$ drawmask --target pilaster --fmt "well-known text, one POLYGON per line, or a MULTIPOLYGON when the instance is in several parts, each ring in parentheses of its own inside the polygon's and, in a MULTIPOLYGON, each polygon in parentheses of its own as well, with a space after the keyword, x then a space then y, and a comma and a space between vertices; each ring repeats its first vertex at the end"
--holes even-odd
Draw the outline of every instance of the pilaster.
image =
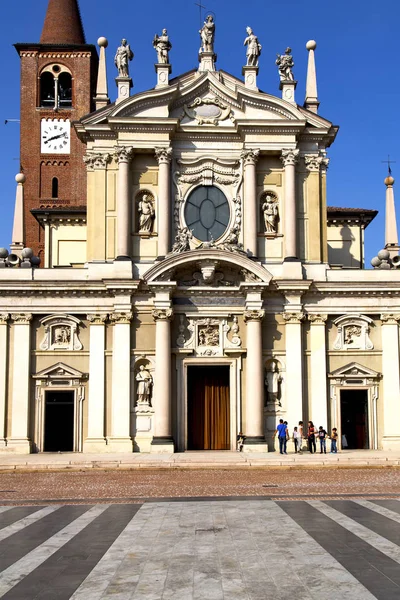
POLYGON ((87 262, 104 261, 106 257, 106 196, 107 174, 107 166, 111 160, 111 154, 107 153, 87 153, 83 159, 87 168, 87 262))
POLYGON ((285 208, 284 212, 285 224, 285 260, 298 258, 297 241, 297 214, 296 191, 296 170, 295 166, 298 159, 299 149, 283 149, 281 153, 281 158, 285 171, 285 193, 284 202, 285 208))
POLYGON ((88 314, 87 318, 90 324, 90 336, 89 377, 88 411, 87 418, 88 428, 87 437, 83 444, 83 452, 105 452, 106 441, 104 429, 105 419, 105 325, 108 314, 94 314, 88 314))
POLYGON ((170 250, 170 234, 171 212, 170 187, 170 165, 172 157, 172 148, 164 147, 155 147, 155 156, 159 166, 159 196, 158 219, 158 256, 162 257, 168 254, 170 250))
MULTIPOLYGON (((320 262, 322 245, 321 240, 321 218, 320 214, 321 210, 320 201, 320 168, 323 158, 319 155, 312 154, 303 156, 306 169, 308 173, 307 182, 308 231, 309 231, 306 254, 307 260, 311 261, 320 262)), ((326 222, 326 210, 325 212, 325 224, 326 222)))
POLYGON ((256 166, 260 151, 259 149, 244 149, 241 155, 244 171, 244 249, 252 256, 257 256, 258 252, 257 245, 257 224, 258 220, 257 209, 257 193, 256 166))
POLYGON ((8 327, 9 313, 0 313, 0 450, 6 447, 6 428, 7 416, 6 412, 7 402, 7 383, 8 361, 8 327))
POLYGON ((311 402, 309 408, 309 417, 314 423, 316 427, 322 426, 328 430, 327 382, 326 353, 326 339, 325 324, 328 316, 324 314, 309 314, 308 319, 310 322, 310 371, 310 384, 311 402))
POLYGON ((383 427, 382 446, 383 450, 387 450, 400 451, 400 373, 399 332, 400 314, 381 314, 382 356, 383 411, 383 427))

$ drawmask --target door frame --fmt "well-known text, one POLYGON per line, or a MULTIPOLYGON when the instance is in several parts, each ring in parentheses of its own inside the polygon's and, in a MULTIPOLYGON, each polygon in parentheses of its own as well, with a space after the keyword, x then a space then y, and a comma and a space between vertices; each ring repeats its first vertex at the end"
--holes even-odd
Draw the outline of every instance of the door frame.
POLYGON ((367 403, 368 419, 366 424, 368 436, 368 446, 367 450, 374 449, 371 436, 373 432, 374 428, 374 421, 376 421, 373 416, 372 412, 374 408, 373 398, 371 397, 370 388, 363 386, 352 387, 348 387, 340 387, 338 390, 338 395, 339 399, 338 406, 338 413, 339 433, 338 448, 342 450, 341 436, 342 436, 341 428, 342 418, 341 402, 342 400, 341 395, 342 391, 350 392, 353 391, 367 391, 367 403))
POLYGON ((77 445, 76 434, 79 428, 77 422, 77 416, 79 408, 77 402, 77 390, 70 387, 61 389, 62 388, 51 388, 47 387, 47 389, 44 389, 43 397, 42 408, 43 413, 41 421, 41 446, 44 452, 45 440, 46 418, 46 395, 52 393, 67 392, 73 394, 73 442, 73 446, 71 451, 76 451, 75 449, 77 445))
POLYGON ((242 362, 240 357, 196 357, 198 358, 177 357, 177 447, 178 451, 186 451, 188 446, 187 421, 188 389, 188 367, 203 366, 207 367, 214 366, 229 366, 229 386, 230 408, 230 450, 236 450, 236 436, 240 428, 241 416, 241 366, 242 362))

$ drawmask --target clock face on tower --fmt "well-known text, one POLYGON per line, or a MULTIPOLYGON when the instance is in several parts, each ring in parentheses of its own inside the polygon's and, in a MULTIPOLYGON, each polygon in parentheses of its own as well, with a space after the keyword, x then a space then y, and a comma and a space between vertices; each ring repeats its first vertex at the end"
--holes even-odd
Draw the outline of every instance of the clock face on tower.
POLYGON ((70 154, 70 138, 71 134, 70 127, 70 121, 66 119, 66 121, 54 119, 42 119, 41 124, 41 154, 70 154))

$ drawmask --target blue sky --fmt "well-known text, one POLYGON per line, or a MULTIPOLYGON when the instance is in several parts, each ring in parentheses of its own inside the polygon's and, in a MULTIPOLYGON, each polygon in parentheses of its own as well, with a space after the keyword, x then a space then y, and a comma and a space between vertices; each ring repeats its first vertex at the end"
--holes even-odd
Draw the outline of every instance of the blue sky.
MULTIPOLYGON (((328 173, 328 205, 373 208, 381 211, 366 232, 366 264, 384 244, 384 213, 386 165, 381 163, 389 154, 396 163, 392 167, 394 177, 398 177, 397 204, 400 213, 400 81, 399 50, 400 1, 339 0, 308 2, 304 0, 286 0, 282 2, 270 2, 266 0, 202 0, 207 10, 214 12, 217 26, 216 35, 217 67, 240 77, 245 58, 243 44, 247 24, 253 28, 263 46, 258 83, 261 90, 279 96, 279 80, 275 60, 276 53, 283 53, 287 45, 291 46, 295 64, 294 73, 298 83, 295 100, 301 105, 304 99, 307 55, 305 44, 310 38, 317 41, 316 55, 320 114, 341 127, 337 139, 329 152, 331 161, 328 173)), ((122 37, 127 37, 135 54, 131 69, 135 92, 155 86, 154 62, 156 55, 151 43, 155 33, 167 27, 173 46, 170 56, 174 76, 197 67, 199 9, 192 0, 154 0, 147 2, 112 2, 108 0, 80 0, 81 13, 88 43, 96 43, 99 36, 107 36, 109 43, 107 58, 110 95, 115 99, 113 55, 122 37)), ((12 44, 16 42, 39 42, 48 0, 18 0, 18 2, 2 2, 2 34, 0 43, 2 62, 2 93, 0 97, 0 172, 2 192, 2 217, 0 223, 0 247, 10 244, 15 193, 14 177, 19 167, 19 125, 14 123, 4 124, 5 119, 19 118, 19 58, 12 44)))

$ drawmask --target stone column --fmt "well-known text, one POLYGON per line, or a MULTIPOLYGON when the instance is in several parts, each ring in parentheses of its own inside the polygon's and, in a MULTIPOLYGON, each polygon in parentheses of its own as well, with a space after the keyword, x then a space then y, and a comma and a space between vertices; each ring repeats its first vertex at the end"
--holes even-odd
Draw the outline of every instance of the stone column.
POLYGON ((246 437, 244 449, 247 451, 267 451, 267 449, 264 433, 263 413, 264 409, 264 371, 262 349, 262 320, 264 316, 264 310, 246 310, 244 313, 244 320, 246 324, 247 347, 246 370, 246 423, 244 432, 246 437))
POLYGON ((310 328, 310 348, 311 352, 310 359, 310 367, 311 372, 310 383, 311 400, 309 417, 317 428, 321 425, 328 431, 327 389, 326 356, 326 342, 325 323, 327 319, 327 315, 321 314, 309 314, 308 318, 311 323, 310 328))
POLYGON ((285 244, 285 259, 292 259, 298 257, 297 244, 297 217, 296 194, 296 184, 295 167, 299 153, 299 149, 282 149, 281 159, 285 169, 285 191, 284 204, 285 208, 284 212, 285 228, 284 226, 285 244))
POLYGON ((151 450, 153 452, 174 452, 174 442, 172 436, 172 431, 171 380, 171 340, 170 323, 173 316, 173 312, 171 308, 159 309, 157 308, 153 310, 153 317, 156 323, 156 357, 154 401, 155 416, 154 427, 154 435, 151 450))
POLYGON ((9 313, 0 313, 0 448, 4 448, 6 445, 6 429, 7 415, 6 411, 7 399, 7 375, 8 353, 8 325, 9 313))
POLYGON ((303 359, 302 336, 302 328, 301 324, 304 317, 303 312, 285 312, 281 315, 286 323, 285 329, 286 349, 286 380, 285 384, 286 398, 285 405, 286 411, 286 420, 288 421, 290 430, 303 418, 303 359))
POLYGON ((257 241, 257 225, 258 221, 257 200, 256 164, 260 153, 260 149, 244 149, 241 155, 243 161, 244 175, 244 249, 249 252, 251 256, 258 256, 257 241))
POLYGON ((30 389, 30 323, 32 319, 32 315, 28 313, 18 313, 10 315, 13 322, 13 363, 11 389, 11 434, 8 440, 7 448, 11 451, 24 454, 30 453, 31 447, 31 443, 29 439, 29 411, 30 389))
POLYGON ((155 148, 155 155, 159 165, 159 204, 157 214, 158 225, 157 229, 158 233, 158 256, 165 256, 170 250, 170 233, 171 211, 170 184, 170 165, 172 157, 172 148, 161 148, 155 148))
POLYGON ((107 315, 103 314, 90 314, 86 316, 90 324, 89 388, 88 401, 88 409, 87 418, 88 426, 87 437, 83 445, 83 452, 104 452, 106 443, 104 428, 105 420, 105 324, 107 320, 107 315))
POLYGON ((131 202, 130 195, 130 162, 133 155, 132 147, 118 146, 115 149, 115 154, 118 161, 119 168, 118 177, 117 204, 117 253, 116 260, 131 260, 132 249, 131 246, 131 219, 130 206, 131 202))
POLYGON ((132 312, 117 312, 110 315, 110 320, 114 323, 113 338, 112 373, 111 408, 111 436, 108 437, 108 443, 111 452, 132 452, 133 448, 132 441, 130 435, 130 382, 131 378, 130 363, 130 337, 132 312))
POLYGON ((400 450, 400 371, 399 362, 400 358, 399 349, 399 328, 400 314, 382 314, 381 319, 382 323, 381 327, 382 343, 382 378, 383 392, 382 396, 383 404, 383 429, 382 446, 383 450, 400 450))

